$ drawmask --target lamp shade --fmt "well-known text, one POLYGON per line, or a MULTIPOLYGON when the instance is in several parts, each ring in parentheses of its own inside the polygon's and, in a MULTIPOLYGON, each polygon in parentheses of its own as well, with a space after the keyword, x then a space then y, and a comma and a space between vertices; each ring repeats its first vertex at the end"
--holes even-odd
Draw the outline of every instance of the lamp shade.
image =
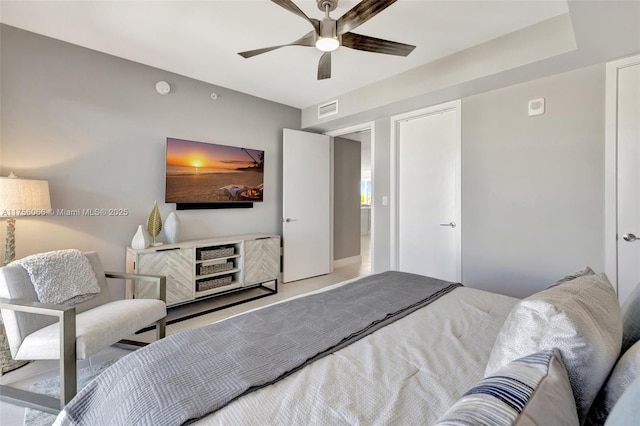
POLYGON ((43 180, 35 180, 10 177, 0 177, 0 218, 23 216, 42 215, 37 211, 47 211, 51 209, 49 190, 48 182, 43 180))

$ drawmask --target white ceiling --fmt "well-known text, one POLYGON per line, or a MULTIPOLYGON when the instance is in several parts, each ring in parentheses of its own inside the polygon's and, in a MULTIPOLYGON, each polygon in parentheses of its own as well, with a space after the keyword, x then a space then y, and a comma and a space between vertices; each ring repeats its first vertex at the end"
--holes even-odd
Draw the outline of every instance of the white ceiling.
MULTIPOLYGON (((321 101, 386 78, 484 42, 568 12, 566 0, 400 0, 358 28, 354 32, 380 38, 416 45, 416 49, 406 58, 362 52, 342 47, 333 53, 332 79, 316 81, 317 65, 321 52, 311 47, 287 47, 248 59, 241 58, 236 52, 292 42, 312 29, 308 22, 267 0, 149 1, 136 0, 122 1, 59 0, 23 1, 2 0, 0 4, 0 22, 37 33, 224 87, 299 108, 306 108, 321 101)), ((293 0, 308 16, 320 19, 324 15, 317 9, 315 0, 293 0)), ((355 5, 357 1, 342 0, 331 16, 336 19, 355 5)))

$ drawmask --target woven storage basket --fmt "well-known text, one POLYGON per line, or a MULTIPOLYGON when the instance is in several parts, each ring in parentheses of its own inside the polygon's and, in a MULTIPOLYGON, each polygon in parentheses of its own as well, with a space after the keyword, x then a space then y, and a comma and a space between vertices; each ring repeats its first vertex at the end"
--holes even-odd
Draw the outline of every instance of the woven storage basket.
POLYGON ((198 291, 202 291, 209 290, 220 287, 228 285, 232 283, 232 275, 215 278, 204 281, 198 281, 196 286, 198 291))
POLYGON ((214 259, 227 256, 233 256, 235 253, 234 247, 233 246, 229 247, 222 247, 209 250, 200 250, 200 260, 207 260, 214 259))
POLYGON ((231 260, 226 262, 207 265, 199 265, 198 275, 204 275, 217 273, 227 271, 233 269, 234 264, 231 260))

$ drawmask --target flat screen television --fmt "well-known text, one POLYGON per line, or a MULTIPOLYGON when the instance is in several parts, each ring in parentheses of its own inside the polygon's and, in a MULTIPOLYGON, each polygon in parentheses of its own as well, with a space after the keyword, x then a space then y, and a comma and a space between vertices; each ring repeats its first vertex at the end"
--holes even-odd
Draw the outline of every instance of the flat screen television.
POLYGON ((254 202, 263 202, 264 176, 264 151, 239 147, 171 138, 167 138, 166 150, 165 203, 176 203, 178 209, 216 208, 233 207, 252 207, 254 202))

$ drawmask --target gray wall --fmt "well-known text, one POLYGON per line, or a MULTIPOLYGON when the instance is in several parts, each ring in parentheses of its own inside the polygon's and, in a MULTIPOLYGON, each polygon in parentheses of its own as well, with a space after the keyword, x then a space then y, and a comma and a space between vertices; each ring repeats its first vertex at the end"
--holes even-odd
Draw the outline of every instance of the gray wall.
MULTIPOLYGON (((523 297, 540 290, 567 274, 588 265, 598 271, 604 269, 604 123, 605 65, 601 64, 465 98, 462 102, 462 251, 463 283, 468 286, 523 297), (546 98, 546 114, 536 117, 527 117, 527 101, 539 97, 546 98)), ((390 194, 391 119, 387 117, 375 120, 374 151, 374 207, 373 262, 375 273, 390 269, 390 246, 391 213, 389 206, 382 205, 382 197, 390 194)))
POLYGON ((604 121, 605 65, 598 65, 462 99, 463 147, 462 153, 463 279, 465 285, 517 296, 525 296, 543 288, 566 274, 587 265, 601 272, 604 266, 604 121), (527 101, 539 97, 546 98, 546 114, 528 118, 527 101))
MULTIPOLYGON (((5 176, 13 169, 19 176, 49 180, 53 207, 59 209, 128 209, 128 215, 120 217, 78 217, 50 216, 40 219, 19 219, 17 225, 17 257, 48 250, 67 248, 98 251, 107 269, 123 270, 126 248, 139 225, 145 223, 154 201, 158 200, 163 220, 175 208, 175 204, 164 204, 164 171, 165 141, 167 136, 265 150, 265 200, 251 209, 181 211, 177 214, 182 220, 181 240, 255 232, 280 233, 282 189, 281 144, 282 127, 300 129, 300 110, 201 82, 3 25, 1 29, 1 119, 0 174, 5 176), (162 96, 155 92, 154 83, 165 79, 173 87, 170 95, 162 96), (215 102, 210 97, 211 91, 220 95, 215 102)), ((5 228, 1 226, 0 237, 4 242, 5 228)))
MULTIPOLYGON (((183 239, 257 231, 281 232, 281 128, 300 128, 300 111, 288 107, 8 27, 1 26, 1 94, 0 175, 13 170, 19 175, 50 180, 54 208, 128 208, 128 217, 53 217, 17 220, 17 255, 68 247, 99 251, 108 269, 124 268, 124 251, 139 224, 143 224, 155 200, 159 201, 163 219, 174 208, 163 201, 164 141, 167 136, 252 147, 266 150, 266 201, 250 210, 197 211, 177 213, 183 220, 183 239), (170 96, 159 96, 152 87, 157 80, 167 80, 174 87, 170 96), (208 96, 213 90, 221 96, 214 102, 208 96)), ((519 296, 533 293, 560 276, 588 264, 599 271, 603 268, 604 102, 604 65, 599 65, 463 98, 463 278, 466 285, 519 296), (526 101, 539 96, 547 99, 547 114, 531 118, 526 116, 526 101)), ((390 118, 375 119, 374 162, 373 271, 385 271, 390 266, 390 209, 382 204, 382 197, 390 195, 390 118)), ((0 226, 0 238, 4 239, 5 226, 0 226)))
POLYGON ((361 152, 361 146, 360 142, 339 137, 335 137, 334 143, 334 260, 344 259, 360 255, 361 251, 360 242, 360 222, 361 218, 360 207, 361 152))
POLYGON ((498 73, 521 69, 526 65, 569 52, 575 49, 576 43, 571 16, 567 13, 527 27, 408 70, 377 82, 369 84, 303 109, 302 114, 302 127, 307 128, 323 128, 326 123, 342 122, 344 126, 353 121, 353 117, 359 115, 361 122, 370 121, 372 117, 388 113, 393 109, 401 108, 418 109, 421 102, 441 103, 451 98, 442 98, 444 92, 460 91, 463 85, 473 85, 475 92, 488 90, 484 78, 498 73), (336 98, 340 106, 338 114, 318 119, 317 107, 336 98))

